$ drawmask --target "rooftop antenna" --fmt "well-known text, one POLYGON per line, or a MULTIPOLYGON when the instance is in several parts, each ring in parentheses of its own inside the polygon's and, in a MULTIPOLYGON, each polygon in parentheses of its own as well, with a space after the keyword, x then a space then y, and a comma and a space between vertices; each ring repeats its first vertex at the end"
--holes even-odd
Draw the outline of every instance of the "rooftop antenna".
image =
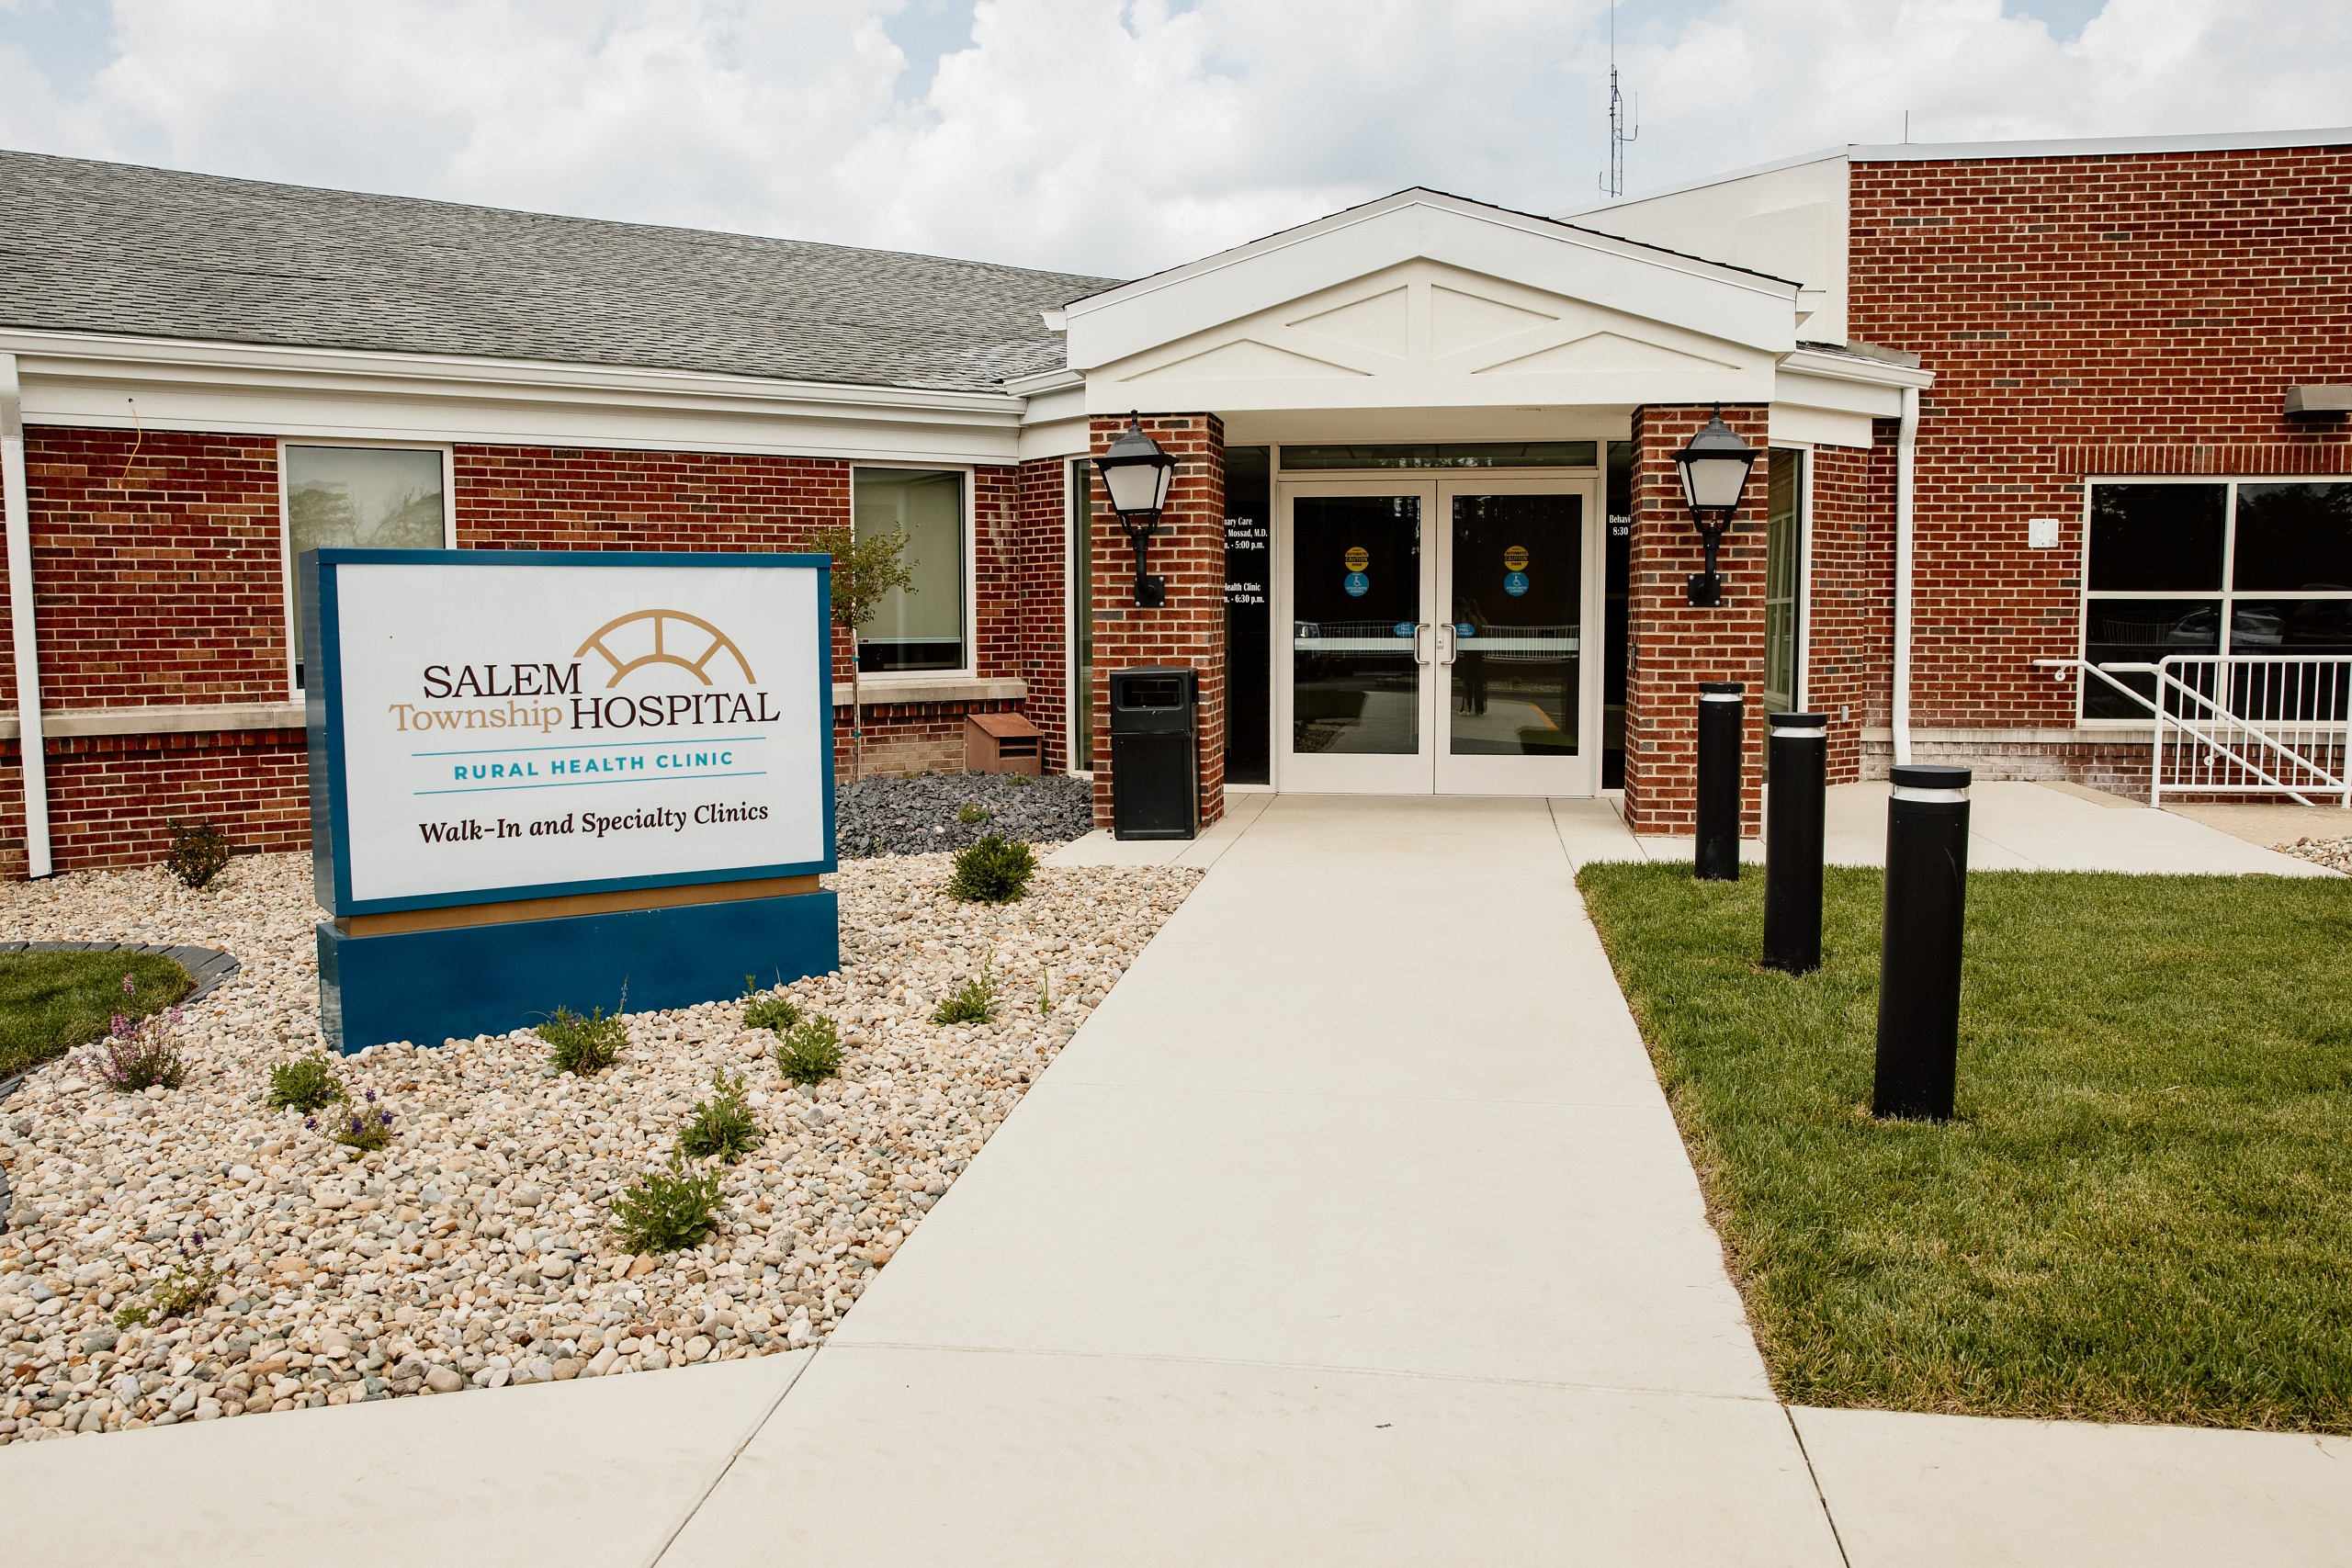
POLYGON ((1611 0, 1610 10, 1610 82, 1609 103, 1610 139, 1609 170, 1600 182, 1604 193, 1612 199, 1622 197, 1625 188, 1624 167, 1624 147, 1638 139, 1638 98, 1634 110, 1634 129, 1629 133, 1626 129, 1625 101, 1620 88, 1615 58, 1615 0, 1611 0))

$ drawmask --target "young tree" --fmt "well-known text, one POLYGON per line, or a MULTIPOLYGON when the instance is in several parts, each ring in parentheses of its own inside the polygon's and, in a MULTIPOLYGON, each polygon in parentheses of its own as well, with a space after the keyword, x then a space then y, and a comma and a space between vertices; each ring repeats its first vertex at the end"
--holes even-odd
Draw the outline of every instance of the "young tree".
POLYGON ((831 581, 832 622, 850 630, 853 701, 853 783, 862 778, 863 711, 859 673, 858 630, 873 617, 882 600, 893 589, 915 592, 902 553, 906 536, 894 529, 858 539, 850 526, 833 526, 817 530, 812 547, 832 557, 831 581))

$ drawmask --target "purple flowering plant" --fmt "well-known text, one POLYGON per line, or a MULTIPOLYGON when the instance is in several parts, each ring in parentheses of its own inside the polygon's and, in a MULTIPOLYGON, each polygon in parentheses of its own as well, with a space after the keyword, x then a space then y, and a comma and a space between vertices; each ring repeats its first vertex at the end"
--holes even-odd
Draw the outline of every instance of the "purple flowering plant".
MULTIPOLYGON (((109 1037, 78 1055, 73 1064, 77 1070, 119 1092, 137 1092, 152 1087, 180 1088, 187 1067, 175 1038, 183 1015, 176 1006, 135 1021, 122 1012, 111 1016, 109 1037)), ((136 997, 135 976, 126 971, 121 987, 126 997, 136 997)))

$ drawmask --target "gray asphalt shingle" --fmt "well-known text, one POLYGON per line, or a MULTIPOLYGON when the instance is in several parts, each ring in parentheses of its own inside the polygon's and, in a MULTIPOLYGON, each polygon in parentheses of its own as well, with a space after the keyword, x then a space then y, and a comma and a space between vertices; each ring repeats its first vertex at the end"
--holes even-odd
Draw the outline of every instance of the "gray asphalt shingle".
POLYGON ((736 374, 783 379, 938 389, 990 390, 1005 378, 1062 365, 1062 341, 1044 329, 1039 311, 1102 289, 1114 280, 811 243, 534 214, 410 198, 324 190, 0 151, 0 325, 297 346, 485 356, 736 374))

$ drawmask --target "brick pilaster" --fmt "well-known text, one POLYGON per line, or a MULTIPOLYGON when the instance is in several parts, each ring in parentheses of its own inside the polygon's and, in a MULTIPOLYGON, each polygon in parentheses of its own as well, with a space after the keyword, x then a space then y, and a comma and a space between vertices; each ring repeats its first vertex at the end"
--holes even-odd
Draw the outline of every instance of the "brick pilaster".
POLYGON ((1723 604, 1700 608, 1686 604, 1686 579, 1703 567, 1703 546, 1683 500, 1674 456, 1714 412, 1711 406, 1645 406, 1635 412, 1624 783, 1624 818, 1637 834, 1688 834, 1695 831, 1696 685, 1704 681, 1740 681, 1747 685, 1747 764, 1742 794, 1742 836, 1760 833, 1765 546, 1767 413, 1762 405, 1726 405, 1722 417, 1760 455, 1718 555, 1725 581, 1723 604))
MULTIPOLYGON (((1198 669, 1201 708, 1199 732, 1202 824, 1222 817, 1225 710, 1225 519, 1223 427, 1214 414, 1155 415, 1141 421, 1146 431, 1180 463, 1161 522, 1166 532, 1150 541, 1150 570, 1167 579, 1166 604, 1154 610, 1133 604, 1134 554, 1112 511, 1098 471, 1094 473, 1093 572, 1094 774, 1096 824, 1110 825, 1112 765, 1108 705, 1110 671, 1136 665, 1160 664, 1198 669)), ((1091 421, 1091 453, 1100 457, 1128 423, 1126 417, 1098 416, 1091 421)))

